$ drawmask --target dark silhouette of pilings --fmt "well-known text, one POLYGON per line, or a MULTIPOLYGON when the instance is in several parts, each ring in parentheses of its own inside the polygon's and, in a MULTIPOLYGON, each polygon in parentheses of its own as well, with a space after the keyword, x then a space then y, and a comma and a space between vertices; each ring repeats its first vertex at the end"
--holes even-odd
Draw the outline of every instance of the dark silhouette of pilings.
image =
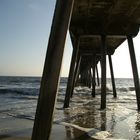
POLYGON ((74 73, 73 84, 72 82, 73 86, 72 84, 71 95, 71 99, 73 95, 74 87, 76 86, 78 78, 79 73, 79 69, 81 61, 81 56, 79 54, 76 64, 75 68, 76 66, 74 73))
POLYGON ((87 68, 83 70, 85 71, 82 72, 82 82, 83 86, 88 86, 87 78, 88 74, 87 68))
POLYGON ((82 56, 79 56, 78 59, 75 72, 75 76, 74 80, 75 79, 74 85, 75 87, 79 79, 80 69, 80 67, 82 56))
POLYGON ((95 69, 96 69, 97 81, 97 85, 100 86, 99 76, 98 67, 96 63, 95 69))
POLYGON ((140 109, 140 90, 139 77, 138 73, 136 60, 134 48, 133 40, 131 36, 127 36, 128 44, 129 48, 130 56, 132 67, 133 74, 134 80, 135 89, 136 93, 137 105, 139 111, 140 109))
POLYGON ((87 83, 87 87, 90 88, 91 88, 92 79, 91 72, 91 66, 92 65, 88 64, 87 73, 87 79, 86 77, 87 83))
MULTIPOLYGON (((100 84, 99 81, 99 77, 98 73, 97 64, 100 60, 101 64, 101 109, 105 109, 106 107, 106 57, 107 53, 106 40, 106 36, 102 35, 104 36, 101 36, 101 40, 102 44, 101 49, 101 53, 99 58, 97 62, 96 59, 96 53, 89 57, 85 56, 83 56, 83 60, 79 62, 79 60, 77 61, 76 66, 76 71, 73 71, 74 75, 80 75, 80 82, 82 86, 86 86, 90 88, 92 84, 92 97, 95 97, 95 90, 96 82, 95 70, 97 74, 97 81, 98 85, 100 84), (92 69, 92 73, 91 75, 91 71, 92 69)), ((131 60, 133 73, 134 78, 134 82, 136 91, 136 95, 137 101, 138 109, 140 109, 140 93, 139 80, 137 68, 135 55, 134 50, 133 41, 131 37, 127 37, 129 46, 131 60)), ((116 98, 117 97, 115 81, 113 67, 111 55, 113 54, 108 53, 109 64, 110 68, 111 79, 112 83, 113 93, 114 98, 116 98)), ((74 76, 74 84, 72 89, 72 93, 75 86, 76 78, 78 76, 74 76)), ((67 105, 66 107, 68 107, 67 105)))
POLYGON ((49 140, 50 133, 52 124, 55 102, 57 94, 57 90, 59 79, 60 72, 62 59, 64 48, 65 41, 68 28, 69 28, 70 20, 72 12, 74 0, 68 0, 64 1, 60 0, 57 0, 54 15, 51 31, 48 46, 45 62, 44 67, 43 74, 41 82, 40 92, 37 107, 35 119, 32 136, 32 140, 49 140))
POLYGON ((96 58, 94 54, 93 56, 92 69, 92 97, 95 97, 95 88, 96 84, 95 77, 95 72, 96 62, 96 58))
POLYGON ((113 91, 113 95, 115 99, 117 97, 116 88, 114 76, 113 66, 112 62, 112 58, 111 55, 108 55, 109 63, 111 76, 112 85, 113 91))
POLYGON ((80 84, 83 86, 88 86, 87 77, 88 79, 88 68, 86 63, 85 65, 85 59, 86 61, 85 56, 82 56, 82 58, 80 66, 80 72, 79 70, 80 74, 80 84))
POLYGON ((82 66, 80 68, 80 73, 81 77, 80 80, 80 84, 83 86, 85 86, 85 75, 84 77, 85 73, 84 70, 81 68, 82 66))
POLYGON ((106 44, 106 36, 102 35, 104 36, 101 36, 102 45, 101 48, 101 109, 105 109, 106 107, 106 53, 107 49, 106 44))
POLYGON ((71 62, 69 74, 67 86, 65 98, 64 103, 64 108, 70 107, 69 106, 70 98, 72 94, 73 90, 74 81, 74 77, 75 67, 78 55, 79 47, 80 38, 77 38, 76 41, 74 49, 73 47, 73 52, 71 62))

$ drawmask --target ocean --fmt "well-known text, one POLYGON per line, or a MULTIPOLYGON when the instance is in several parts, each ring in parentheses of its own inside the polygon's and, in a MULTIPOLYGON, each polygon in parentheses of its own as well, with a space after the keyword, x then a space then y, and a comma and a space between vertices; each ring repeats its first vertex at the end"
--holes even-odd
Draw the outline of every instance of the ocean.
MULTIPOLYGON (((73 127, 72 131, 73 135, 77 135, 73 131, 76 130, 85 131, 89 137, 99 139, 140 139, 140 116, 138 112, 137 113, 137 108, 135 92, 133 81, 133 79, 127 79, 121 78, 115 79, 117 92, 117 99, 113 98, 112 88, 110 79, 107 79, 107 110, 100 110, 100 87, 96 87, 96 98, 91 97, 91 89, 84 87, 77 87, 74 89, 74 93, 70 103, 70 107, 64 110, 63 107, 64 100, 66 89, 67 82, 67 78, 62 77, 60 81, 57 100, 56 107, 55 106, 54 124, 59 124, 63 125, 67 127, 73 127)), ((41 78, 39 77, 11 77, 1 76, 0 79, 0 119, 12 117, 12 118, 25 119, 33 121, 34 119, 36 108, 39 91, 41 78)))

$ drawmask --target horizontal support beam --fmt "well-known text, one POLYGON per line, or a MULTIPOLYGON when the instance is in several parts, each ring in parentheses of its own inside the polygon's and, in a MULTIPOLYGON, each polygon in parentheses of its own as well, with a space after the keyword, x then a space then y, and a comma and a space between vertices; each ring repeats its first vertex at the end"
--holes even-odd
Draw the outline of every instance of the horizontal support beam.
MULTIPOLYGON (((83 38, 100 38, 101 35, 96 34, 98 35, 88 34, 84 34, 86 35, 82 35, 80 36, 81 40, 83 38)), ((118 38, 127 39, 127 36, 125 35, 106 35, 106 39, 113 38, 118 38)))

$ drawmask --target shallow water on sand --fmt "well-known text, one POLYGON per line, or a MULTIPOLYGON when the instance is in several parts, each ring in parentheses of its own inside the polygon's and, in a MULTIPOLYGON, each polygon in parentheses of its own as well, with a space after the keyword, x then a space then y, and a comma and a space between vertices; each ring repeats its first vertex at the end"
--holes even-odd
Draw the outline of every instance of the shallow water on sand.
MULTIPOLYGON (((108 94, 107 99, 107 106, 106 110, 100 110, 100 97, 99 93, 95 99, 93 99, 90 97, 82 95, 79 94, 78 97, 73 97, 70 108, 64 110, 64 115, 63 118, 61 113, 61 117, 64 119, 60 119, 60 116, 58 117, 59 119, 55 122, 62 124, 66 126, 68 130, 66 131, 71 131, 71 135, 73 135, 77 134, 77 130, 79 130, 87 133, 87 135, 93 138, 98 139, 140 139, 140 115, 136 110, 136 104, 135 95, 134 91, 130 92, 123 92, 123 96, 120 92, 117 99, 112 98, 112 94, 110 93, 108 94), (75 100, 80 100, 76 106, 75 100), (82 96, 81 98, 79 97, 82 96)), ((57 115, 56 113, 56 119, 57 117, 58 113, 57 115)))

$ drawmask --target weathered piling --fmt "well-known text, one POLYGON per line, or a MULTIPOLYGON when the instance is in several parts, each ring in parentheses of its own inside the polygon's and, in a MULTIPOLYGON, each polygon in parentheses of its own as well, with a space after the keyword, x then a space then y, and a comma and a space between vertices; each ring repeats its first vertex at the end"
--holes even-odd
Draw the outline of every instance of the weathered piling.
POLYGON ((72 94, 73 87, 74 83, 74 77, 75 67, 78 55, 79 47, 80 38, 78 37, 77 36, 76 40, 74 48, 73 47, 73 52, 71 62, 69 74, 67 86, 65 98, 64 103, 64 108, 70 107, 69 106, 70 98, 72 94))
POLYGON ((106 131, 106 126, 107 120, 106 111, 102 112, 101 110, 100 114, 101 118, 101 131, 106 131))
POLYGON ((110 69, 111 79, 113 91, 113 95, 115 99, 117 97, 116 88, 114 76, 113 66, 112 62, 112 58, 111 55, 108 55, 109 63, 110 69))
POLYGON ((74 0, 66 0, 68 1, 57 0, 55 10, 52 26, 49 40, 47 52, 44 67, 43 74, 41 82, 40 92, 38 102, 35 119, 32 136, 32 140, 49 140, 50 133, 52 124, 55 102, 57 94, 57 90, 59 79, 60 72, 62 59, 67 31, 69 27, 72 12, 74 0))
POLYGON ((74 87, 77 83, 79 78, 78 79, 80 72, 80 67, 82 56, 79 56, 78 59, 75 72, 75 76, 74 87))
POLYGON ((106 42, 106 37, 107 36, 103 35, 101 37, 102 44, 101 49, 101 56, 102 54, 101 59, 101 109, 105 109, 106 107, 106 49, 107 51, 106 42))
POLYGON ((97 81, 97 85, 100 86, 99 76, 98 67, 96 63, 95 69, 96 69, 97 81))
POLYGON ((96 86, 95 81, 96 83, 95 78, 95 72, 96 62, 96 58, 94 54, 93 54, 92 67, 92 97, 95 97, 95 84, 96 86))
POLYGON ((88 69, 87 65, 88 63, 85 64, 86 59, 87 60, 85 56, 84 57, 83 55, 82 60, 80 67, 81 79, 81 81, 80 82, 82 86, 88 86, 89 81, 88 80, 88 69))
POLYGON ((78 79, 79 71, 81 60, 81 56, 79 54, 78 59, 76 64, 76 68, 75 69, 73 82, 71 94, 71 98, 72 98, 74 90, 75 85, 76 86, 78 79))
POLYGON ((88 88, 91 88, 92 81, 91 72, 91 67, 89 63, 88 66, 88 72, 87 70, 88 74, 87 80, 88 84, 87 83, 88 88))
POLYGON ((86 68, 84 76, 85 84, 86 87, 88 87, 89 79, 88 80, 89 76, 88 78, 89 74, 88 76, 89 72, 88 74, 88 68, 86 68))
POLYGON ((130 55, 132 67, 133 74, 134 80, 135 89, 136 93, 137 105, 139 111, 140 109, 140 89, 139 78, 137 66, 135 53, 134 48, 133 40, 131 36, 127 36, 128 43, 130 55))

